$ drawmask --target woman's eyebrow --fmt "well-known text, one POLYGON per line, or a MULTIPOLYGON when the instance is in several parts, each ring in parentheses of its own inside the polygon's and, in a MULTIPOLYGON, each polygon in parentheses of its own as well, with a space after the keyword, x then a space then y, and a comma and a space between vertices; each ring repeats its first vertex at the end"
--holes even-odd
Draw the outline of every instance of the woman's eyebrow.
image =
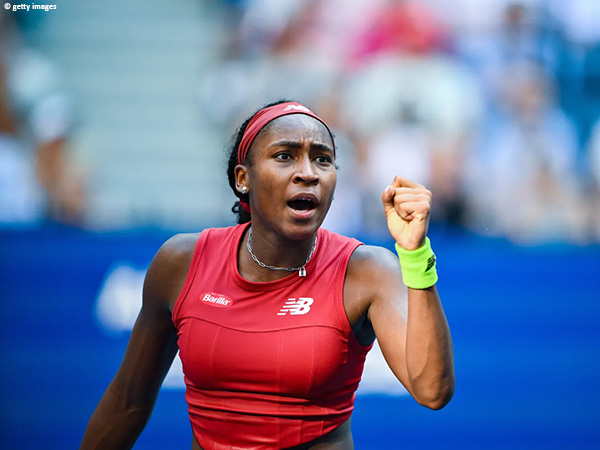
MULTIPOLYGON (((268 145, 268 147, 277 147, 300 148, 302 144, 298 141, 288 140, 279 140, 268 145)), ((326 151, 333 152, 333 149, 329 145, 319 142, 314 142, 310 144, 311 148, 315 148, 320 149, 326 151)))

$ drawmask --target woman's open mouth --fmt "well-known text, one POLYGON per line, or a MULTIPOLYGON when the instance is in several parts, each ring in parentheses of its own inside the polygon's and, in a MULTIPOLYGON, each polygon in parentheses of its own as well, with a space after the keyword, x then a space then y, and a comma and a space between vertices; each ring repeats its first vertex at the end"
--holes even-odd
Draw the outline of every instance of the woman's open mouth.
POLYGON ((317 206, 315 202, 311 199, 305 198, 297 198, 299 199, 292 200, 287 202, 288 206, 293 209, 297 211, 309 211, 313 209, 317 206))
POLYGON ((287 204, 295 218, 302 220, 308 220, 314 215, 319 205, 319 201, 317 196, 311 193, 305 192, 299 192, 292 196, 291 199, 287 201, 287 204))

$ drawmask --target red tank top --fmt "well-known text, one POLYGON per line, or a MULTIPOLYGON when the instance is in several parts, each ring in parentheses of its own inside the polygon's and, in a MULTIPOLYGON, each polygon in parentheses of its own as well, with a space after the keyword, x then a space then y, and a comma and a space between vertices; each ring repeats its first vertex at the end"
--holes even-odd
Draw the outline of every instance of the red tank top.
POLYGON ((247 224, 226 228, 207 229, 201 233, 184 287, 174 307, 173 320, 178 330, 178 339, 186 386, 186 396, 191 424, 198 443, 206 450, 247 448, 258 449, 284 448, 308 442, 333 430, 349 418, 353 409, 355 392, 360 380, 366 355, 370 347, 362 346, 356 339, 347 318, 343 303, 343 285, 349 258, 360 242, 322 229, 318 229, 316 250, 306 267, 307 277, 299 277, 297 272, 276 281, 257 283, 242 278, 237 269, 237 252, 247 224))

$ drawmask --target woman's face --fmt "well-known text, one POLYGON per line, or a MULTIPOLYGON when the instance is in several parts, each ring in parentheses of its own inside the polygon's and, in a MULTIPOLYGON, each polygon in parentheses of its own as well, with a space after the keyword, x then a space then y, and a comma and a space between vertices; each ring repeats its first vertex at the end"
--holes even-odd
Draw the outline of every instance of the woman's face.
POLYGON ((255 139, 250 150, 251 165, 237 171, 238 185, 245 186, 249 189, 253 226, 261 225, 289 239, 305 239, 311 237, 322 223, 331 204, 336 184, 336 172, 334 158, 334 144, 328 131, 322 123, 308 115, 294 114, 277 118, 266 126, 255 139))

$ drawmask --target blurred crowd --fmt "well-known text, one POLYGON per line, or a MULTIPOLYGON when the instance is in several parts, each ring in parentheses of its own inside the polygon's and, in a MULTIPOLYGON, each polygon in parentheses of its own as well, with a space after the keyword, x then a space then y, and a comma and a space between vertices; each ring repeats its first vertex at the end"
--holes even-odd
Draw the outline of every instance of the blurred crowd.
POLYGON ((385 226, 375 199, 397 172, 424 184, 434 192, 434 223, 463 226, 484 234, 506 236, 518 242, 587 242, 600 240, 599 158, 600 146, 600 2, 581 0, 568 1, 458 0, 264 0, 231 3, 231 39, 223 60, 204 84, 204 100, 215 122, 238 123, 238 113, 268 97, 299 98, 321 114, 335 129, 339 151, 339 187, 327 225, 347 233, 382 233, 385 226))
MULTIPOLYGON (((226 138, 251 111, 277 98, 300 100, 321 115, 334 130, 338 152, 338 190, 325 226, 345 234, 376 236, 386 232, 378 195, 398 173, 428 186, 434 195, 433 222, 440 226, 465 227, 483 235, 503 236, 520 243, 567 242, 581 244, 600 241, 600 2, 591 0, 315 0, 213 0, 224 31, 221 56, 201 78, 200 104, 207 120, 226 138)), ((32 214, 75 225, 85 210, 85 187, 80 173, 66 158, 71 121, 68 98, 61 92, 57 77, 35 75, 42 70, 52 73, 52 65, 29 49, 0 39, 0 222, 31 221, 32 214)))
POLYGON ((12 225, 27 226, 53 222, 70 225, 80 225, 85 205, 85 197, 83 176, 74 166, 69 157, 69 138, 74 125, 70 96, 63 85, 60 70, 56 64, 27 44, 19 24, 11 13, 2 11, 0 15, 0 225, 12 225))

